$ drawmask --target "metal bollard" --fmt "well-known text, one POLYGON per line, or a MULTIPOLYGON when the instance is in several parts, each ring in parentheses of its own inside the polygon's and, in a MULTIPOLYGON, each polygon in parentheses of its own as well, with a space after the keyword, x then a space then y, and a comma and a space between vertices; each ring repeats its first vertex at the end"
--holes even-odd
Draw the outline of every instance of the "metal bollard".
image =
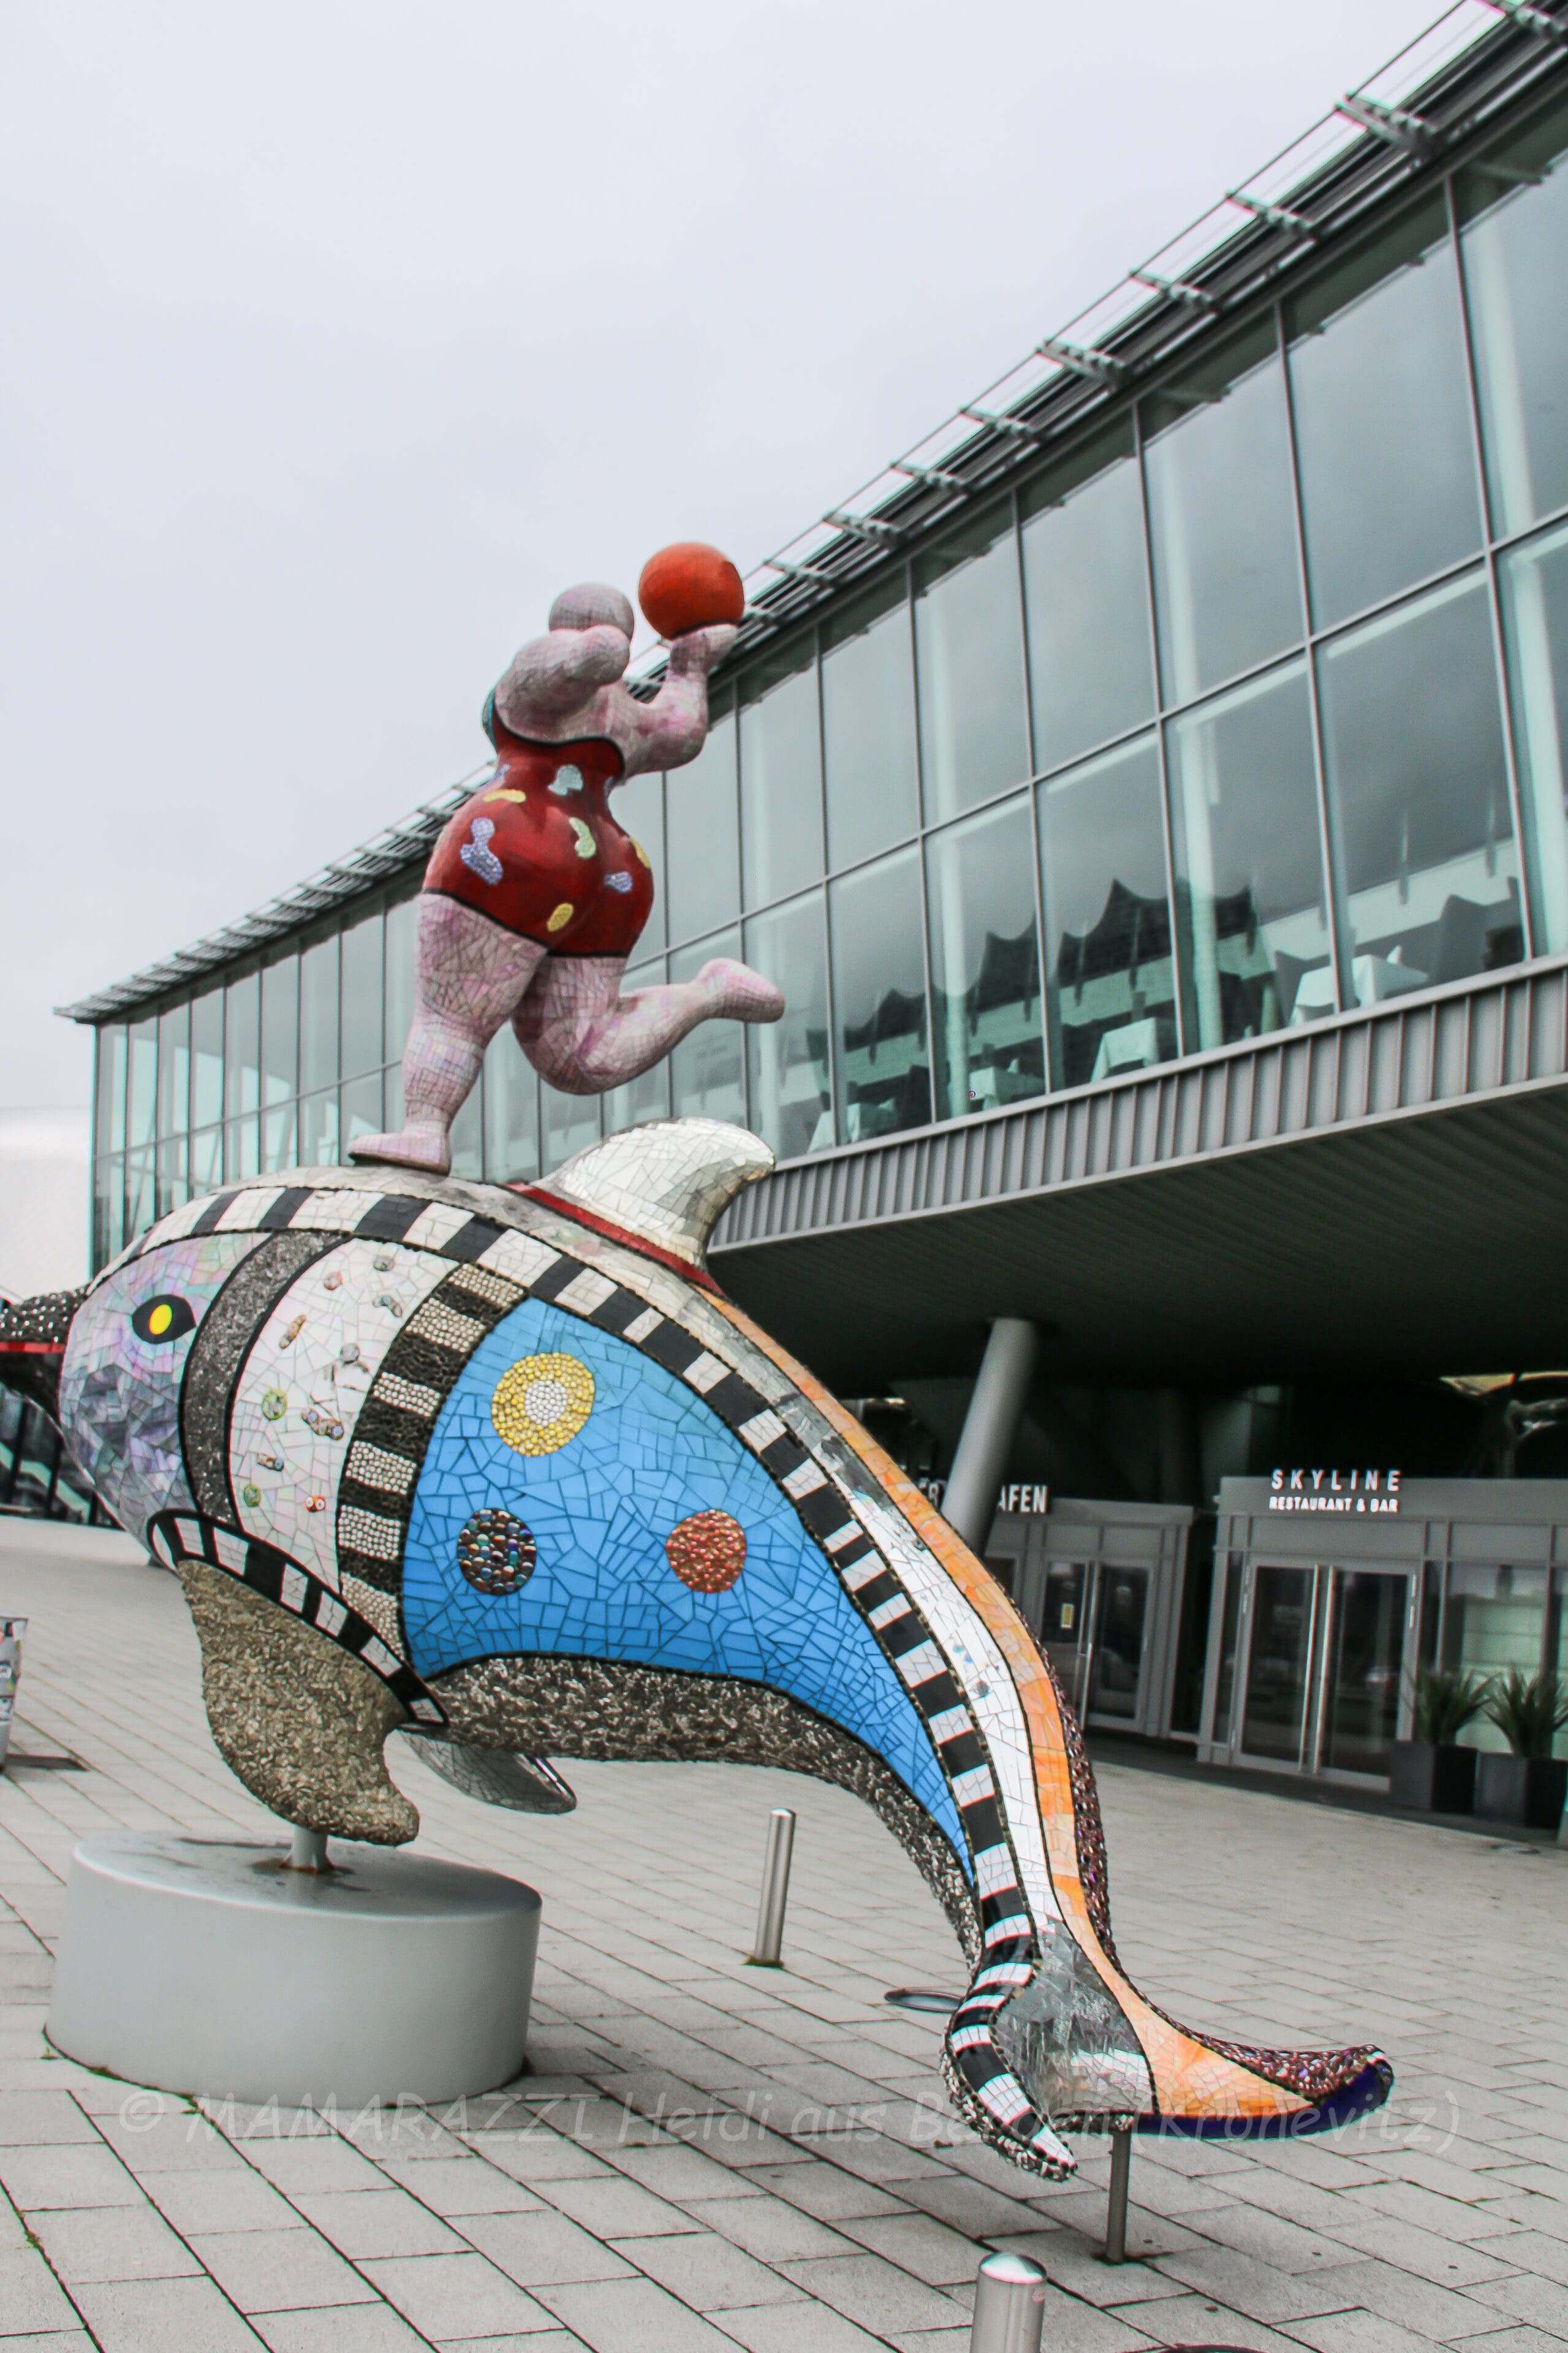
POLYGON ((1131 2132, 1123 2130, 1112 2134, 1104 2262, 1110 2264, 1119 2264, 1126 2261, 1126 2239, 1131 2141, 1131 2132))
POLYGON ((27 1622, 25 1618, 0 1618, 0 1769, 5 1769, 21 1664, 21 1647, 27 1622))
POLYGON ((790 1810, 775 1809, 770 1818, 757 1925, 755 1948, 751 1958, 754 1965, 780 1967, 783 1935, 796 1816, 790 1810))
POLYGON ((328 1873, 332 1867, 328 1859, 326 1833, 293 1825, 289 1860, 287 1867, 292 1871, 320 1873, 328 1873))
POLYGON ((969 2353, 1040 2353, 1047 2275, 1038 2263, 1016 2253, 992 2253, 980 2262, 969 2353))

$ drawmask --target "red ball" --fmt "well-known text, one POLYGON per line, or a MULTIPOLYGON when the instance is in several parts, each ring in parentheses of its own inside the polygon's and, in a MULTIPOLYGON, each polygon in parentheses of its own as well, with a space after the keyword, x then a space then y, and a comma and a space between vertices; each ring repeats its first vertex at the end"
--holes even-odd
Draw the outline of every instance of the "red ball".
POLYGON ((645 565, 638 583, 638 601, 647 621, 660 638, 668 639, 689 630, 721 623, 739 623, 744 611, 744 589, 737 567, 717 549, 700 543, 677 543, 657 553, 645 565))

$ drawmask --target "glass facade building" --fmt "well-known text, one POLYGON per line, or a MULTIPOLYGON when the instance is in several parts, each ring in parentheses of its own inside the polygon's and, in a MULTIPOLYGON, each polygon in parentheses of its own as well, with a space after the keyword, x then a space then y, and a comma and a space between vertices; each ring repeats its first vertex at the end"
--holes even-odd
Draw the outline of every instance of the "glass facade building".
MULTIPOLYGON (((712 955, 740 955, 781 982, 790 1008, 776 1029, 705 1024, 660 1069, 598 1103, 542 1087, 503 1032, 458 1128, 457 1172, 504 1181, 544 1173, 601 1132, 674 1111, 742 1120, 786 1160, 977 1114, 1568 949, 1568 109, 1560 99, 1295 268, 1272 297, 1194 339, 1183 360, 981 502, 716 681, 710 740, 690 767, 622 787, 616 812, 651 853, 658 897, 628 983, 687 977, 712 955)), ((353 1136, 398 1123, 399 1058, 408 1022, 415 863, 365 897, 99 1032, 93 1249, 100 1262, 155 1214, 229 1177, 340 1159, 353 1136)))

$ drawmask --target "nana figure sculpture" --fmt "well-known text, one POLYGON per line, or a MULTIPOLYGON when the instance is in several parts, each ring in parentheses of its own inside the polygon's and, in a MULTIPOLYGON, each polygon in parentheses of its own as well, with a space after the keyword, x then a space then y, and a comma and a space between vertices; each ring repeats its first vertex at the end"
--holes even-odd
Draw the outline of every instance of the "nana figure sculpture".
MULTIPOLYGON (((490 696, 485 714, 498 765, 444 828, 427 868, 418 907, 415 1013, 403 1060, 404 1124, 400 1131, 356 1139, 352 1157, 445 1175, 450 1166, 449 1127, 474 1086, 489 1042, 510 1019, 523 1051, 549 1084, 568 1094, 601 1093, 645 1072, 701 1021, 717 1017, 772 1022, 784 1010, 780 990, 747 966, 724 956, 708 961, 690 982, 622 992, 624 968, 651 912, 654 884, 647 855, 617 823, 608 802, 614 786, 641 771, 678 769, 697 757, 708 733, 708 672, 735 641, 732 623, 690 627, 671 637, 666 681, 651 700, 640 702, 623 684, 635 622, 630 601, 616 589, 591 583, 563 592, 550 610, 548 634, 524 644, 490 696)), ((714 555, 732 581, 739 610, 739 575, 714 555)))

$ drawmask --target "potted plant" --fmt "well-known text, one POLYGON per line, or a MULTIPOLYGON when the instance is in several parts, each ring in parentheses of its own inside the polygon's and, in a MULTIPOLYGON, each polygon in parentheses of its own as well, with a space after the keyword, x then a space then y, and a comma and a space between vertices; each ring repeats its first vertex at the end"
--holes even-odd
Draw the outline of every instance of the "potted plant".
POLYGON ((1470 1812, 1476 1787, 1477 1751, 1458 1745, 1459 1733, 1483 1712, 1489 1691, 1489 1679, 1462 1667, 1421 1670, 1416 1679, 1412 1718, 1413 1737, 1391 1744, 1390 1793, 1394 1804, 1417 1810, 1450 1813, 1470 1812))
POLYGON ((1516 1827, 1556 1831, 1568 1792, 1568 1760, 1552 1757, 1553 1736, 1568 1724, 1568 1695, 1553 1674, 1528 1675, 1517 1669, 1493 1680, 1483 1711, 1509 1742, 1510 1755, 1483 1754, 1479 1757, 1475 1807, 1476 1813, 1516 1827))

